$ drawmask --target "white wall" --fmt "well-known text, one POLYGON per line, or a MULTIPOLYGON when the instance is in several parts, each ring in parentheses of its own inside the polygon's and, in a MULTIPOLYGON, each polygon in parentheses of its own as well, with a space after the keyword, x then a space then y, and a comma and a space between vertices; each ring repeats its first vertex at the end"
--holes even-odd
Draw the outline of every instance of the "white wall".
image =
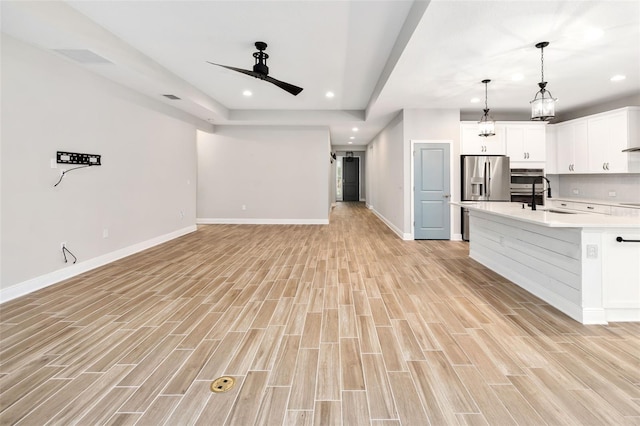
MULTIPOLYGON (((459 199, 460 176, 459 163, 459 132, 460 112, 456 109, 406 109, 390 122, 368 146, 367 155, 367 203, 372 209, 396 234, 405 239, 413 239, 412 215, 413 207, 411 203, 412 184, 411 167, 412 159, 411 140, 428 140, 451 141, 451 180, 452 199, 459 199)), ((460 209, 451 209, 452 238, 460 238, 460 209)))
POLYGON ((197 216, 200 223, 328 223, 330 192, 329 132, 327 128, 293 127, 270 127, 216 126, 215 133, 198 132, 198 179, 197 216))
POLYGON ((366 157, 366 195, 367 205, 397 234, 402 236, 404 227, 404 184, 403 142, 404 138, 403 127, 403 113, 400 112, 372 141, 368 146, 366 157))
MULTIPOLYGON (((405 170, 404 177, 405 184, 404 201, 404 218, 403 233, 408 234, 413 234, 412 223, 412 184, 411 167, 412 159, 411 140, 428 140, 451 141, 450 153, 451 159, 451 178, 450 187, 452 200, 460 200, 460 113, 459 109, 405 109, 404 114, 404 166, 405 170)), ((460 215, 460 208, 451 208, 451 224, 452 238, 461 238, 460 215)))
POLYGON ((89 72, 72 62, 3 35, 2 52, 1 233, 2 246, 0 300, 7 300, 181 234, 195 230, 196 132, 195 119, 89 72), (102 166, 69 172, 58 187, 54 187, 62 168, 69 169, 68 164, 53 170, 50 163, 58 150, 102 155, 102 166), (60 248, 61 242, 66 242, 68 247, 78 258, 78 265, 64 264, 60 248), (103 238, 104 229, 108 229, 108 238, 103 238))

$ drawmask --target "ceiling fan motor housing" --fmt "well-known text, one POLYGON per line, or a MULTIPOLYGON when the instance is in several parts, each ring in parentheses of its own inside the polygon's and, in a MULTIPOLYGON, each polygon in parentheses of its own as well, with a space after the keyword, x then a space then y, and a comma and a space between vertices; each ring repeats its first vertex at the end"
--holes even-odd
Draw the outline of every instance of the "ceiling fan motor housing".
MULTIPOLYGON (((255 42, 255 46, 259 51, 252 54, 255 59, 255 64, 253 67, 253 71, 262 75, 267 76, 269 72, 269 69, 266 63, 266 61, 270 56, 263 51, 267 48, 267 43, 259 41, 255 42)), ((265 79, 260 77, 258 78, 265 79)))

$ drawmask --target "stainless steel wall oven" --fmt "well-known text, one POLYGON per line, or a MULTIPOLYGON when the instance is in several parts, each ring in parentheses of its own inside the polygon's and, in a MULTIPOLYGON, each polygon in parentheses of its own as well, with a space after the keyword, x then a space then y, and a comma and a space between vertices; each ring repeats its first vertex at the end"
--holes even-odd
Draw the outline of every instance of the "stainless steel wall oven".
MULTIPOLYGON (((544 176, 544 169, 528 169, 516 168, 511 170, 511 181, 510 186, 511 198, 511 202, 529 203, 531 202, 533 181, 534 178, 540 176, 544 176)), ((544 186, 539 179, 536 189, 535 201, 537 205, 544 205, 544 186)))

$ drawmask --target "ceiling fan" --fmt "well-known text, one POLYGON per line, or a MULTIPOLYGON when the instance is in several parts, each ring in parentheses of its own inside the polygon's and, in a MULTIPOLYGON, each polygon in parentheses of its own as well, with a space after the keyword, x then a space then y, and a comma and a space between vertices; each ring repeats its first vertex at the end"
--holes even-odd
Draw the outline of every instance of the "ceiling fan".
POLYGON ((299 94, 304 89, 285 82, 283 82, 268 76, 269 70, 266 62, 269 57, 269 55, 263 52, 268 47, 265 42, 258 41, 254 43, 259 52, 253 52, 253 56, 255 59, 255 63, 253 67, 253 71, 219 64, 207 61, 208 63, 255 77, 273 84, 290 93, 295 96, 299 94))

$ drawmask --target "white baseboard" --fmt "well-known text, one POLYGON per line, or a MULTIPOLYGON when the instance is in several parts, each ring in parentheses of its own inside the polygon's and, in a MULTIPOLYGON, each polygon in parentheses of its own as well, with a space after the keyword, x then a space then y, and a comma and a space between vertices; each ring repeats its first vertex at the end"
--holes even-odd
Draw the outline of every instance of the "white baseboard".
POLYGON ((409 233, 404 233, 387 219, 387 218, 380 214, 373 206, 367 205, 368 208, 371 209, 374 214, 381 220, 397 235, 403 240, 414 240, 413 235, 409 233))
POLYGON ((248 218, 196 218, 196 224, 250 224, 273 225, 329 225, 329 219, 270 219, 248 218))
POLYGON ((454 241, 462 241, 462 234, 452 234, 451 240, 454 241))
POLYGON ((197 230, 196 224, 167 234, 156 237, 85 261, 71 265, 44 275, 27 280, 4 289, 0 289, 0 304, 73 277, 131 255, 187 234, 197 230))

